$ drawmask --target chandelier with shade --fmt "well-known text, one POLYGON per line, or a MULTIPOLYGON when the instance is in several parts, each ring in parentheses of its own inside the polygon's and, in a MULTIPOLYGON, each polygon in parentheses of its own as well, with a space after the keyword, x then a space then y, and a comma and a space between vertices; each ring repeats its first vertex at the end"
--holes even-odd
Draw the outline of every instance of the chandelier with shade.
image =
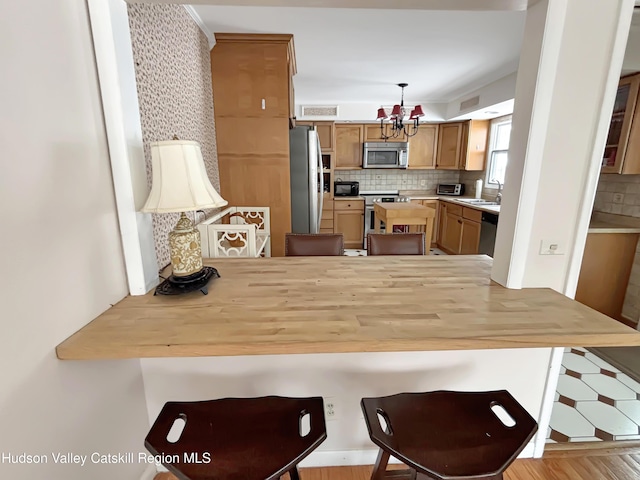
POLYGON ((382 107, 378 109, 377 120, 380 120, 381 128, 381 139, 387 140, 391 138, 395 138, 403 136, 410 137, 416 135, 419 127, 419 117, 425 116, 421 105, 416 105, 411 111, 409 115, 409 119, 413 124, 405 124, 404 120, 406 116, 406 111, 404 105, 404 88, 409 85, 406 83, 399 83, 398 85, 402 90, 400 104, 394 105, 390 116, 387 116, 385 109, 382 107), (387 118, 391 121, 391 131, 389 135, 385 134, 384 123, 387 118))

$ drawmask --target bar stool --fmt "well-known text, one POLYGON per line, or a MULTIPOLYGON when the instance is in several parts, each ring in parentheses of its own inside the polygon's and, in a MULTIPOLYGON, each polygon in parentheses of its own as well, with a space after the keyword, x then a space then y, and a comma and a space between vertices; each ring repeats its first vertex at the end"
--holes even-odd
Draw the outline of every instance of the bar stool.
POLYGON ((525 447, 537 430, 537 423, 506 390, 486 392, 463 392, 441 391, 425 393, 404 393, 385 397, 363 398, 361 404, 371 440, 380 448, 371 479, 380 480, 387 478, 452 480, 456 479, 475 480, 502 480, 503 473, 525 447), (395 471, 385 472, 390 455, 398 459, 408 466, 409 470, 402 472, 395 471))
POLYGON ((258 398, 232 398, 195 402, 167 402, 154 423, 145 440, 145 447, 171 472, 181 480, 276 480, 288 472, 291 480, 300 480, 296 465, 327 438, 322 397, 294 398, 270 396, 258 398), (172 441, 166 439, 178 419, 184 420, 184 426, 177 440, 170 436, 172 441))

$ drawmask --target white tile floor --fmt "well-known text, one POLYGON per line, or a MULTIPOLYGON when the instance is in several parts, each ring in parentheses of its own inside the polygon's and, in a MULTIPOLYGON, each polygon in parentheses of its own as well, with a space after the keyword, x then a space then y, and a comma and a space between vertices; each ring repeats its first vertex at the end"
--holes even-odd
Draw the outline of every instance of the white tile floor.
POLYGON ((552 442, 578 442, 612 440, 640 440, 640 384, 603 360, 582 348, 565 349, 547 441, 552 442))

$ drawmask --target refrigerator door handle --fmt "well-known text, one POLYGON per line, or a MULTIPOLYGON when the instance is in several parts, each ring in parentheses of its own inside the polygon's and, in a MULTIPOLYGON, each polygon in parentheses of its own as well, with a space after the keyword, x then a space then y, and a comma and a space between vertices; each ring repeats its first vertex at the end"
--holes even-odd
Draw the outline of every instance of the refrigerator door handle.
POLYGON ((307 137, 308 143, 308 156, 307 160, 309 177, 308 180, 308 186, 309 212, 308 210, 309 220, 308 225, 309 233, 319 233, 319 224, 320 220, 317 215, 319 199, 318 197, 319 179, 318 177, 322 178, 322 171, 318 172, 317 155, 318 157, 317 147, 318 143, 316 130, 310 130, 307 137))
POLYGON ((321 223, 323 206, 324 194, 324 169, 322 159, 322 154, 320 142, 319 137, 317 137, 318 166, 319 178, 320 182, 319 189, 318 214, 318 223, 317 230, 319 234, 320 228, 321 223))

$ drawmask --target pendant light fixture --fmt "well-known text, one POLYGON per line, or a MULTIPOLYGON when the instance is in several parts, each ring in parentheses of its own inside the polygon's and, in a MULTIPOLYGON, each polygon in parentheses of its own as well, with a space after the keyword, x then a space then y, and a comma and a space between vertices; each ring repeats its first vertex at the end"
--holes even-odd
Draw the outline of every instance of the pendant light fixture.
POLYGON ((406 83, 399 83, 398 85, 402 90, 400 104, 394 105, 390 116, 387 117, 384 107, 378 108, 377 120, 381 121, 381 139, 386 140, 403 136, 409 137, 413 136, 417 133, 419 126, 419 117, 425 116, 424 115, 421 105, 416 105, 412 110, 409 116, 409 120, 413 121, 413 125, 404 125, 404 119, 406 112, 404 106, 404 88, 409 85, 406 83), (386 135, 384 129, 384 122, 388 117, 391 122, 391 131, 390 135, 386 135))

